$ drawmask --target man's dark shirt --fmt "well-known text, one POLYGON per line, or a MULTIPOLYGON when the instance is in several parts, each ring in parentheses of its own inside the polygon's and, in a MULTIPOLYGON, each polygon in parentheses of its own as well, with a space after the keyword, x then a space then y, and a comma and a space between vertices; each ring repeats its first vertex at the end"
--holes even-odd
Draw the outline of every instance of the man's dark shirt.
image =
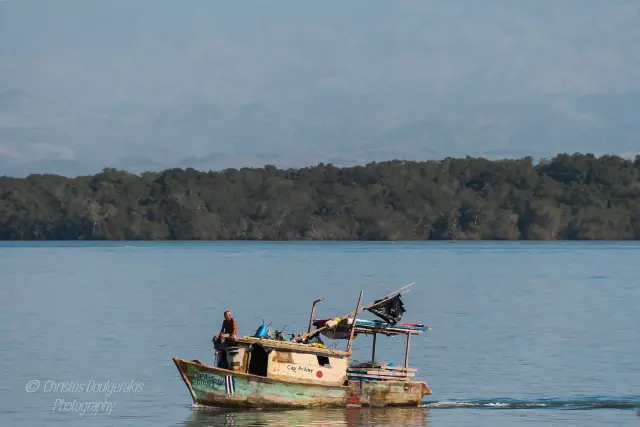
POLYGON ((234 318, 232 318, 228 320, 224 318, 222 325, 222 333, 228 334, 231 336, 235 336, 237 333, 237 324, 234 318))

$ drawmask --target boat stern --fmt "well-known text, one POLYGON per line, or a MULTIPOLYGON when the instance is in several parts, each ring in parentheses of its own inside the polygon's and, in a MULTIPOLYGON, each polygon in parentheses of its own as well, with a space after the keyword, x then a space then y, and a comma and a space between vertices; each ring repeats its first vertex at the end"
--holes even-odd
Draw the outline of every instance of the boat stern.
POLYGON ((426 382, 424 382, 422 383, 423 387, 423 396, 427 395, 431 395, 432 394, 432 390, 431 389, 426 382))
POLYGON ((358 406, 415 406, 419 405, 425 395, 431 394, 431 390, 425 382, 417 381, 375 381, 349 380, 350 392, 350 404, 358 406))

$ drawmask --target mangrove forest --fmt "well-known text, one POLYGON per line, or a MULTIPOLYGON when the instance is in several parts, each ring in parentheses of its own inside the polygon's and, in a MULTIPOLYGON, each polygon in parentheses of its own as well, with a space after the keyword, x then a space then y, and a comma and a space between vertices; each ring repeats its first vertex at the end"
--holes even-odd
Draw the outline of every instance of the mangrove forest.
POLYGON ((537 163, 531 158, 492 160, 481 158, 451 158, 435 161, 392 161, 349 167, 336 167, 330 164, 294 169, 279 169, 273 166, 205 172, 189 169, 174 169, 137 175, 116 169, 105 169, 96 175, 71 178, 54 175, 33 174, 25 178, 0 177, 0 240, 462 240, 625 240, 640 239, 640 156, 630 160, 614 156, 596 156, 589 154, 563 154, 537 163))

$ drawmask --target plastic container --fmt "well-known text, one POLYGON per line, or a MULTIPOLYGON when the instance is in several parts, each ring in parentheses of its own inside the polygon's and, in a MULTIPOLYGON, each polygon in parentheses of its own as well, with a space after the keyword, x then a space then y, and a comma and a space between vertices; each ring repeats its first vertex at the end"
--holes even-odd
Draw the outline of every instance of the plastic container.
POLYGON ((262 324, 256 331, 255 335, 254 336, 259 338, 263 338, 268 336, 268 332, 269 332, 268 328, 266 325, 262 324))

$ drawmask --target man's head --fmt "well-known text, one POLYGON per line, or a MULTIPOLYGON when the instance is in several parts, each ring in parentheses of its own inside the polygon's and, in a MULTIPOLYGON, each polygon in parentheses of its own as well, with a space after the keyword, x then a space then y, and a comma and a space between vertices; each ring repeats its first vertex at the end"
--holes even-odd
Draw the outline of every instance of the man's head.
POLYGON ((231 318, 231 312, 227 310, 227 311, 224 312, 224 317, 226 320, 230 320, 231 318))

